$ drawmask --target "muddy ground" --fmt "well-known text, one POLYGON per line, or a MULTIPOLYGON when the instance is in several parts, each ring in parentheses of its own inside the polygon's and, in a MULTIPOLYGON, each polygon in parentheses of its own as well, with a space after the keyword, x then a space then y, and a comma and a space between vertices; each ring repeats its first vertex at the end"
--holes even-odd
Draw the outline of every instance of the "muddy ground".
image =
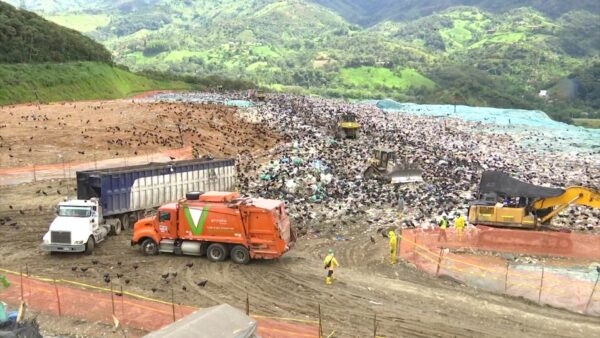
MULTIPOLYGON (((225 302, 242 309, 249 293, 252 314, 313 320, 317 319, 317 304, 321 305, 325 335, 335 332, 331 337, 367 337, 372 335, 373 314, 377 313, 379 337, 505 337, 511 335, 522 337, 600 337, 600 320, 477 290, 451 281, 434 278, 402 263, 391 267, 387 261, 387 241, 373 231, 362 229, 360 220, 343 240, 336 240, 326 231, 300 238, 293 250, 280 259, 272 261, 256 261, 244 267, 230 263, 210 263, 204 258, 167 255, 144 257, 137 248, 130 247, 131 229, 100 244, 92 257, 76 254, 48 255, 39 250, 41 239, 53 217, 53 206, 65 196, 74 194, 74 180, 55 180, 0 187, 0 219, 12 218, 0 227, 0 267, 17 271, 26 266, 31 274, 75 280, 104 287, 103 274, 110 273, 116 287, 127 279, 125 290, 170 301, 170 287, 174 286, 176 302, 203 308, 225 302), (329 247, 334 248, 340 265, 334 285, 325 285, 322 258, 329 247), (167 272, 179 273, 167 285, 160 276, 167 272), (72 271, 72 267, 89 268, 85 273, 72 271), (208 280, 206 287, 197 286, 196 281, 208 280), (118 273, 124 275, 121 279, 113 278, 118 273)), ((235 116, 233 109, 222 107, 201 107, 179 104, 133 104, 129 101, 83 102, 42 106, 40 111, 34 106, 0 107, 0 166, 5 168, 38 163, 55 163, 59 153, 68 161, 89 160, 133 155, 178 147, 179 135, 176 124, 182 124, 186 144, 194 142, 202 152, 220 156, 235 154, 245 150, 254 151, 268 149, 278 142, 278 137, 260 126, 244 123, 235 116)), ((99 337, 123 336, 104 324, 40 315, 41 328, 48 334, 99 337)))
MULTIPOLYGON (((176 302, 203 308, 225 302, 244 309, 246 293, 250 294, 251 311, 255 314, 306 319, 316 319, 317 304, 321 304, 324 322, 324 331, 328 334, 335 330, 333 337, 365 337, 372 334, 372 315, 377 312, 380 335, 388 337, 453 337, 458 336, 481 337, 505 337, 509 332, 528 337, 587 337, 600 336, 600 323, 597 319, 476 290, 451 281, 436 279, 401 263, 392 267, 386 262, 387 244, 380 235, 355 229, 352 236, 341 241, 330 238, 301 237, 295 248, 280 259, 272 261, 256 261, 244 267, 230 263, 210 263, 204 258, 166 255, 146 257, 129 244, 131 232, 125 232, 100 244, 93 256, 61 254, 49 255, 39 251, 40 239, 53 218, 52 207, 61 197, 35 194, 41 188, 52 189, 67 186, 62 180, 2 187, 0 199, 0 218, 8 216, 18 224, 0 226, 0 247, 1 267, 16 270, 27 265, 30 273, 43 276, 66 278, 104 286, 103 273, 124 273, 124 278, 112 280, 118 286, 125 278, 130 280, 126 290, 165 300, 170 300, 170 285, 174 286, 176 302), (321 266, 322 255, 332 246, 340 263, 336 282, 331 287, 324 284, 324 271, 321 266), (168 272, 179 272, 166 286, 160 275, 168 272), (89 267, 86 273, 72 271, 72 267, 89 267), (198 287, 195 282, 208 279, 206 287, 198 287), (190 262, 195 263, 190 270, 185 265, 190 262), (370 239, 371 234, 376 239, 374 245, 370 239), (134 263, 141 267, 134 271, 134 263)), ((59 322, 48 320, 46 330, 63 334, 70 332, 93 336, 121 336, 110 328, 94 323, 63 319, 59 322)))
POLYGON ((67 162, 82 162, 155 153, 159 151, 182 147, 182 138, 184 146, 195 146, 201 155, 209 154, 215 157, 233 156, 244 151, 254 152, 269 149, 278 142, 278 136, 261 126, 243 121, 235 115, 235 108, 218 105, 205 105, 174 103, 133 103, 127 100, 60 103, 43 105, 39 108, 35 105, 0 106, 0 168, 16 167, 67 162))

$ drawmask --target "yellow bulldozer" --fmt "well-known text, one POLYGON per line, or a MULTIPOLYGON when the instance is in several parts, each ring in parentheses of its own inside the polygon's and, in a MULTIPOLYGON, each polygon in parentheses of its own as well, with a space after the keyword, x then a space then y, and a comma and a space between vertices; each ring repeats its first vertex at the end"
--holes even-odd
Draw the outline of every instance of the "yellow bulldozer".
POLYGON ((363 176, 368 179, 376 179, 386 183, 398 184, 405 183, 416 183, 423 182, 422 171, 417 166, 399 162, 394 151, 388 149, 378 148, 374 148, 371 157, 369 158, 367 167, 363 173, 363 176))
POLYGON ((504 173, 493 171, 483 172, 479 192, 479 199, 471 203, 469 209, 469 223, 500 227, 535 229, 542 225, 547 225, 553 217, 571 205, 582 205, 594 208, 600 208, 600 193, 592 189, 581 187, 571 187, 564 189, 559 189, 537 186, 517 180, 504 173))
POLYGON ((343 114, 338 122, 336 135, 338 138, 357 139, 358 137, 358 132, 360 128, 360 124, 356 121, 356 115, 352 113, 343 114))

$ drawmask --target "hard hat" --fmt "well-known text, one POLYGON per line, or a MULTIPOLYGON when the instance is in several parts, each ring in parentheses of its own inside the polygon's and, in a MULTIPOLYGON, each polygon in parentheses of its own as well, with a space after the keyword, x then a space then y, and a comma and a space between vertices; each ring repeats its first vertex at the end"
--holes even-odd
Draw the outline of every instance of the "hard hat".
POLYGON ((330 248, 328 251, 329 254, 333 254, 333 249, 330 248))

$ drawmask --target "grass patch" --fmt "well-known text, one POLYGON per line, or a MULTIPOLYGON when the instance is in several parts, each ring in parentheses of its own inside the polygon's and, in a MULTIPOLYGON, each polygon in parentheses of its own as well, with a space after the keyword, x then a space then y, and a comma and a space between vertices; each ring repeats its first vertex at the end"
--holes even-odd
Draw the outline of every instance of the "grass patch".
POLYGON ((342 83, 348 87, 367 88, 374 89, 383 87, 383 88, 404 90, 410 88, 422 87, 431 88, 435 86, 434 82, 417 72, 416 70, 407 68, 403 69, 398 72, 393 72, 390 69, 378 67, 360 67, 356 68, 346 68, 341 70, 340 77, 342 83))
POLYGON ((98 15, 90 14, 69 14, 67 15, 46 16, 47 19, 54 22, 58 24, 84 33, 93 31, 100 27, 106 26, 110 22, 110 18, 108 15, 96 14, 98 15))
POLYGON ((277 58, 281 56, 276 52, 269 46, 258 46, 253 48, 252 49, 252 54, 255 55, 265 57, 277 58))
POLYGON ((590 128, 596 128, 600 129, 600 119, 592 119, 580 118, 576 118, 574 119, 573 120, 573 124, 577 126, 580 126, 590 128))
POLYGON ((202 52, 197 52, 186 50, 178 50, 176 51, 172 51, 165 55, 164 57, 164 61, 171 62, 175 62, 184 60, 185 58, 194 57, 198 57, 203 58, 206 54, 202 52))
POLYGON ((157 81, 122 70, 103 63, 87 62, 75 62, 60 64, 22 64, 0 65, 0 105, 11 104, 36 101, 36 92, 42 102, 95 99, 113 99, 126 97, 144 91, 162 89, 190 89, 190 85, 182 82, 170 81, 157 81))

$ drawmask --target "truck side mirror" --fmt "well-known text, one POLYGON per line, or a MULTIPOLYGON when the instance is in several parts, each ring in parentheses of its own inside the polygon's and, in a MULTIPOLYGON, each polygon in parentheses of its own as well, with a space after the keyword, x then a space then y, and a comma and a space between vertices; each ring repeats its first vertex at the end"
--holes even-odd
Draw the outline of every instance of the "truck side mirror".
POLYGON ((91 220, 91 223, 95 223, 95 219, 93 217, 91 220))

